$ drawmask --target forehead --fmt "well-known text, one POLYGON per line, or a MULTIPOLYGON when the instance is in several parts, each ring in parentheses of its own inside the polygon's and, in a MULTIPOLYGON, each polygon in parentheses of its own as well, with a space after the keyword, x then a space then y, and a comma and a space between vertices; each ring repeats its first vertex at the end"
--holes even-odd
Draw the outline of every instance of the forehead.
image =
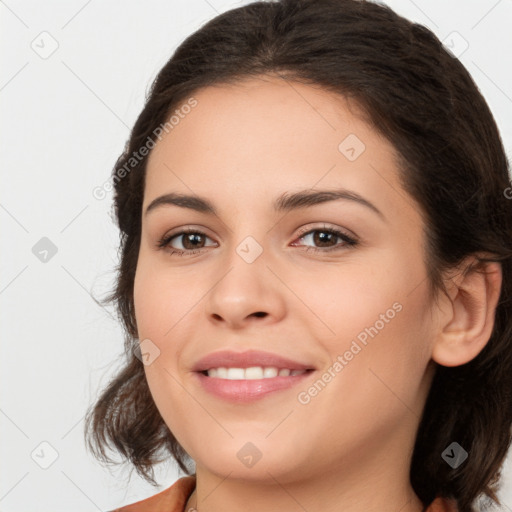
POLYGON ((357 105, 349 102, 346 98, 316 86, 266 76, 247 79, 235 84, 221 84, 200 89, 192 95, 198 104, 179 117, 179 121, 162 138, 151 152, 147 167, 145 205, 159 194, 172 191, 202 195, 221 194, 234 200, 238 196, 252 196, 268 203, 281 192, 295 189, 337 187, 353 188, 384 208, 404 209, 404 193, 398 193, 397 168, 394 148, 389 142, 363 120, 357 105))
MULTIPOLYGON (((288 161, 295 159, 302 161, 307 154, 319 151, 337 159, 340 155, 340 144, 351 134, 350 140, 356 143, 355 151, 359 153, 366 149, 384 151, 391 155, 393 148, 390 144, 362 120, 357 104, 340 95, 328 91, 317 85, 308 85, 276 77, 262 76, 248 79, 232 84, 218 84, 201 89, 193 94, 197 105, 187 114, 173 117, 175 124, 160 148, 166 144, 172 147, 194 147, 203 151, 199 154, 188 154, 188 158, 201 157, 206 150, 209 158, 226 158, 227 151, 232 160, 243 154, 246 164, 252 156, 260 162, 267 156, 277 158, 286 153, 288 161)), ((346 153, 345 158, 352 156, 351 162, 358 156, 346 153)), ((176 110, 181 110, 178 104, 176 110)))

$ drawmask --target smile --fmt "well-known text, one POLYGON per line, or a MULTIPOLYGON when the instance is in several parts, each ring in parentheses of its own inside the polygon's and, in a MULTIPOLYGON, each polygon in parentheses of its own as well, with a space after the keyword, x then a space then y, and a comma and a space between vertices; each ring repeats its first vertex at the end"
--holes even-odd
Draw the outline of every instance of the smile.
POLYGON ((202 390, 206 391, 208 394, 226 401, 237 403, 246 403, 261 399, 270 395, 274 395, 299 385, 304 386, 304 380, 310 378, 311 374, 316 373, 316 370, 300 370, 278 369, 274 367, 262 367, 234 368, 220 367, 194 373, 202 390))
POLYGON ((250 380, 274 378, 279 376, 284 377, 299 375, 305 373, 307 370, 278 369, 277 367, 270 367, 254 366, 252 367, 244 368, 228 367, 230 368, 223 367, 213 368, 204 372, 208 377, 231 380, 250 380))

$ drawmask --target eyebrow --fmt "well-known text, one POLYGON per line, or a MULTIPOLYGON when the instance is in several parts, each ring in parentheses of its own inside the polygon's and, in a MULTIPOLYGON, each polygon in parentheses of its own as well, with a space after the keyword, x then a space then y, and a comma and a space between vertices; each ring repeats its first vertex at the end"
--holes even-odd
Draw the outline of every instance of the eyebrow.
MULTIPOLYGON (((278 212, 287 212, 298 209, 310 207, 327 202, 337 200, 344 200, 351 201, 364 206, 376 213, 382 220, 387 221, 382 212, 372 203, 357 193, 346 189, 326 190, 318 190, 312 191, 311 189, 292 193, 285 193, 280 196, 274 201, 273 206, 274 210, 278 212)), ((149 204, 145 212, 145 216, 150 212, 167 205, 173 205, 194 210, 203 213, 217 215, 218 213, 215 207, 208 199, 195 195, 187 195, 175 193, 169 193, 158 197, 149 204)))

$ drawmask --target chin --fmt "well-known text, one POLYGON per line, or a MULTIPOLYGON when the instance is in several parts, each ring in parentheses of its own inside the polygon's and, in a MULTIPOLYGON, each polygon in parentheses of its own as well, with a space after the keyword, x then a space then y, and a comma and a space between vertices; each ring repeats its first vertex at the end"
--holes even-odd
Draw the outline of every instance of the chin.
POLYGON ((251 442, 246 434, 243 441, 230 439, 227 446, 214 452, 210 452, 206 458, 200 456, 196 461, 196 465, 201 465, 222 478, 239 479, 247 481, 275 482, 274 478, 280 481, 294 480, 304 475, 304 468, 308 466, 308 461, 300 461, 293 458, 296 454, 296 450, 288 454, 285 450, 279 450, 277 444, 266 442, 251 442))

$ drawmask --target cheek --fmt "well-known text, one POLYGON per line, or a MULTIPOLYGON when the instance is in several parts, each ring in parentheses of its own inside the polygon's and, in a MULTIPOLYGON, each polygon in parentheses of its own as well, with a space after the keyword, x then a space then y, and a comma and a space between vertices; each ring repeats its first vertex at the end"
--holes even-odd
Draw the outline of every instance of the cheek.
MULTIPOLYGON (((307 322, 316 327, 315 338, 325 340, 333 349, 343 350, 350 345, 351 339, 359 335, 364 340, 366 330, 377 324, 377 331, 387 330, 390 323, 399 323, 399 317, 405 316, 401 311, 407 303, 415 300, 416 296, 410 293, 414 286, 419 283, 423 277, 421 265, 411 265, 391 249, 373 250, 371 261, 365 258, 346 259, 343 265, 333 266, 327 265, 314 273, 303 272, 300 280, 289 278, 294 284, 295 293, 309 309, 306 313, 307 322)), ((424 304, 418 304, 420 310, 424 304)))
POLYGON ((425 292, 421 286, 410 297, 400 296, 398 301, 393 302, 394 294, 364 299, 354 297, 345 303, 354 314, 339 314, 337 322, 333 323, 336 336, 324 337, 323 345, 332 360, 324 369, 325 380, 319 374, 319 380, 300 397, 301 404, 309 400, 308 405, 300 405, 298 418, 307 418, 309 431, 322 433, 333 452, 368 450, 372 446, 377 451, 382 440, 393 436, 407 425, 413 427, 421 413, 420 407, 425 368, 429 361, 428 348, 428 316, 424 313, 426 304, 419 296, 425 292))
POLYGON ((170 273, 154 262, 147 264, 143 258, 139 261, 134 282, 134 305, 140 341, 149 340, 158 348, 150 348, 154 358, 150 364, 143 365, 149 389, 155 404, 166 424, 180 441, 186 450, 194 449, 187 444, 187 428, 189 428, 188 411, 192 406, 184 393, 178 364, 181 352, 186 340, 191 338, 193 333, 188 332, 187 314, 191 312, 192 306, 198 302, 193 288, 183 283, 190 281, 186 277, 182 279, 170 273))
POLYGON ((322 345, 328 357, 326 370, 340 357, 342 362, 328 386, 332 390, 324 394, 326 408, 335 396, 344 396, 344 403, 352 402, 349 408, 360 412, 381 410, 386 407, 403 408, 399 396, 414 403, 426 366, 430 359, 431 324, 427 285, 420 257, 407 259, 391 252, 381 253, 372 264, 350 265, 350 272, 342 269, 333 276, 332 270, 323 276, 319 274, 304 283, 301 293, 307 295, 307 302, 319 318, 309 314, 311 325, 319 326, 317 339, 322 345))
POLYGON ((179 274, 172 272, 158 261, 149 261, 142 257, 139 261, 134 281, 134 301, 135 315, 139 332, 139 339, 146 338, 154 339, 156 344, 162 344, 173 332, 174 327, 190 312, 198 301, 199 292, 198 281, 187 273, 179 274))
POLYGON ((153 338, 156 333, 156 326, 159 315, 158 310, 158 304, 161 303, 161 289, 159 288, 155 273, 148 266, 144 264, 144 259, 139 259, 134 281, 134 310, 138 328, 139 339, 153 338))
MULTIPOLYGON (((412 409, 417 401, 426 367, 430 359, 430 325, 427 300, 427 288, 422 285, 409 295, 398 288, 395 294, 387 294, 379 299, 371 300, 366 303, 352 301, 358 320, 350 324, 349 330, 332 353, 341 354, 346 362, 346 366, 342 372, 345 382, 339 379, 338 384, 343 395, 357 397, 350 406, 354 410, 359 409, 363 416, 399 417, 410 413, 409 405, 412 409)), ((340 332, 343 327, 340 322, 339 326, 340 332)))

